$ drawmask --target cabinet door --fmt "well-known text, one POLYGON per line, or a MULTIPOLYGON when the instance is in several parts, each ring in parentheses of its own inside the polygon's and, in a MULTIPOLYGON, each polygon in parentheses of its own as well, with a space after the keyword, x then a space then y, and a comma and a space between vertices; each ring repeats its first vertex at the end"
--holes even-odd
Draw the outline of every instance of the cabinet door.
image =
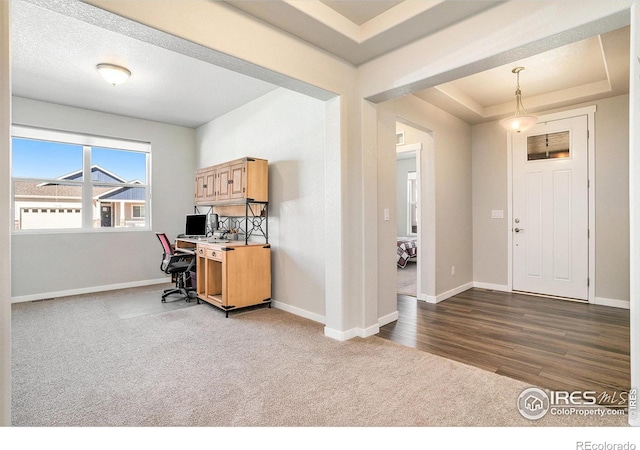
POLYGON ((238 246, 224 254, 225 258, 223 272, 223 287, 225 306, 241 307, 259 304, 271 298, 271 285, 270 248, 261 246, 238 246))
POLYGON ((195 200, 196 203, 204 203, 207 196, 207 170, 198 170, 196 173, 196 185, 195 189, 196 193, 195 200))
POLYGON ((231 166, 220 166, 217 168, 216 181, 215 179, 216 189, 216 194, 217 200, 227 200, 231 198, 231 189, 232 184, 231 173, 231 166))
POLYGON ((244 176, 246 164, 244 163, 239 163, 230 166, 230 177, 231 181, 230 186, 230 193, 229 191, 230 198, 236 199, 239 198, 243 198, 245 193, 245 178, 244 176))
POLYGON ((195 178, 195 203, 200 203, 204 202, 206 185, 206 177, 205 172, 201 171, 197 171, 195 178))
POLYGON ((215 190, 215 170, 208 170, 204 175, 205 180, 204 189, 204 202, 209 203, 216 201, 215 190))
POLYGON ((195 204, 209 204, 215 201, 215 170, 212 168, 198 170, 196 173, 195 180, 195 204))

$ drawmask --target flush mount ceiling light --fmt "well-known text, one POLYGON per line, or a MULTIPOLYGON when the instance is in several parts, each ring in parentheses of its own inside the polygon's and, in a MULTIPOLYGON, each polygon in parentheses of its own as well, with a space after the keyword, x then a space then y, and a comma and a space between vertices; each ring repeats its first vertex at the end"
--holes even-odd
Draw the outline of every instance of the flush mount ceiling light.
POLYGON ((101 75, 106 81, 114 86, 119 85, 123 83, 128 79, 131 74, 129 70, 123 67, 111 64, 104 63, 96 65, 96 68, 101 75))
POLYGON ((512 70, 512 73, 515 73, 517 78, 517 84, 515 93, 516 97, 516 111, 514 116, 501 120, 500 123, 506 130, 519 133, 532 127, 537 123, 537 117, 533 115, 528 114, 522 105, 521 94, 519 83, 519 73, 524 70, 524 67, 517 67, 512 70))

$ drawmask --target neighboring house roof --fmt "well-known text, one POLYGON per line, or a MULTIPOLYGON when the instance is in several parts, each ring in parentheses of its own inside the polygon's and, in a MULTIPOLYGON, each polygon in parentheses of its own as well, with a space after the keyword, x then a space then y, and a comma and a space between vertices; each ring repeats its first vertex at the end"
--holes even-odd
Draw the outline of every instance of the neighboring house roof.
MULTIPOLYGON (((113 183, 126 183, 126 180, 111 172, 98 165, 92 165, 91 167, 92 181, 101 181, 113 183)), ((56 179, 65 180, 78 180, 82 175, 82 169, 78 170, 59 177, 56 179)))
MULTIPOLYGON (((77 185, 71 185, 62 183, 50 182, 41 183, 28 181, 16 181, 14 184, 14 196, 19 197, 31 197, 74 198, 81 199, 82 195, 82 188, 77 185)), ((132 201, 145 201, 144 188, 126 187, 102 186, 96 185, 93 191, 95 199, 127 200, 132 201)), ((99 182, 143 184, 140 180, 133 180, 129 182, 115 174, 97 165, 91 167, 92 180, 99 182)), ((83 171, 79 170, 64 175, 55 179, 63 181, 67 180, 76 181, 80 179, 83 171)))
MULTIPOLYGON (((122 187, 120 188, 114 188, 93 197, 102 200, 108 199, 115 200, 140 201, 145 201, 145 193, 143 188, 129 187, 122 187)), ((132 183, 138 184, 142 184, 138 179, 132 183)))
POLYGON ((40 197, 44 196, 49 197, 62 197, 81 198, 81 188, 82 187, 62 184, 48 184, 44 185, 39 183, 24 181, 16 181, 14 184, 14 196, 23 196, 40 197))

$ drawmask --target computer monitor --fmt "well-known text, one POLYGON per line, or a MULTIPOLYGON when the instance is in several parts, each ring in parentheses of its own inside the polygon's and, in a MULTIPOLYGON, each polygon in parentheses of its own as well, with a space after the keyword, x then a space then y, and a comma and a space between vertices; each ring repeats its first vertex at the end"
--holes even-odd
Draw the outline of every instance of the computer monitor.
POLYGON ((187 214, 186 217, 185 236, 207 236, 207 214, 187 214))

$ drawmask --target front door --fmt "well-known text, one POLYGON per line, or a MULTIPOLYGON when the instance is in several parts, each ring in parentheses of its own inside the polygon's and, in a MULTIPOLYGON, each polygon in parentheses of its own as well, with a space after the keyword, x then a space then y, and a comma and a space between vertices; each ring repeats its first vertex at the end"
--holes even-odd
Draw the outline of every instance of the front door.
POLYGON ((583 300, 588 300, 588 191, 587 116, 581 116, 538 124, 528 131, 513 136, 513 290, 583 300))
POLYGON ((112 225, 112 210, 111 205, 101 205, 101 227, 111 227, 112 225))

